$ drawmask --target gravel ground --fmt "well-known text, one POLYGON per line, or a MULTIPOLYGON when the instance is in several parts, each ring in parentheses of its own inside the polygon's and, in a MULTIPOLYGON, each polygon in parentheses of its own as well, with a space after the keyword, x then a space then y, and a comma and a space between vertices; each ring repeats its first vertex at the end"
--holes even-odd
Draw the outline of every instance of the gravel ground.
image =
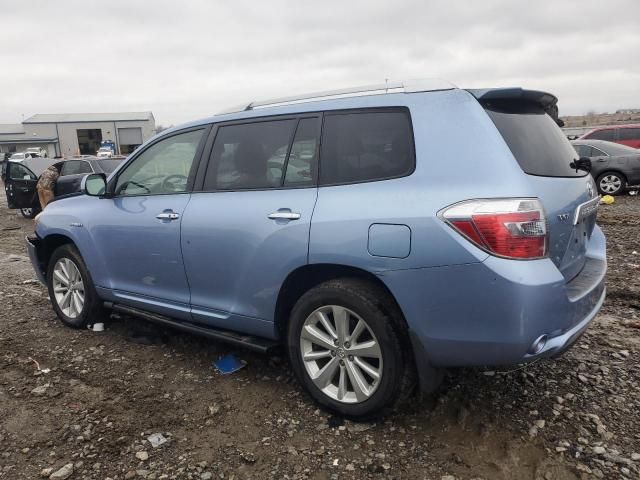
POLYGON ((79 479, 194 479, 295 478, 324 479, 342 478, 511 479, 640 478, 640 318, 640 198, 628 196, 600 209, 600 221, 609 239, 608 299, 600 315, 580 341, 563 357, 509 370, 461 369, 448 372, 442 388, 432 397, 415 400, 388 418, 369 424, 354 424, 321 412, 298 387, 283 357, 262 356, 195 337, 155 329, 137 319, 117 319, 108 324, 106 332, 75 331, 61 326, 51 309, 45 289, 36 283, 21 239, 32 230, 32 222, 19 217, 0 203, 0 479, 66 478, 79 479), (232 351, 249 363, 246 368, 230 376, 217 375, 211 364, 217 357, 232 351), (149 345, 140 344, 140 331, 146 334, 149 345), (155 446, 150 441, 158 438, 165 443, 155 446))

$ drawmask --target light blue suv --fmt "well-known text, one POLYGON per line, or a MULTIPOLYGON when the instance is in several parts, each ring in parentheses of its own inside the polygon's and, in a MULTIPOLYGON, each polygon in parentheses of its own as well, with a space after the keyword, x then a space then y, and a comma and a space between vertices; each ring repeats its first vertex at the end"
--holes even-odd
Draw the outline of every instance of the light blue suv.
POLYGON ((54 310, 65 324, 77 328, 96 321, 105 309, 123 312, 173 327, 261 351, 283 344, 302 386, 326 409, 360 419, 391 407, 418 386, 424 393, 437 387, 443 367, 512 364, 562 354, 585 330, 605 300, 606 240, 595 222, 599 200, 588 169, 547 112, 557 101, 548 93, 518 89, 462 90, 447 84, 399 83, 252 103, 234 111, 165 131, 142 146, 108 178, 96 173, 82 179, 83 194, 51 203, 40 216, 27 245, 37 274, 47 284, 54 310))

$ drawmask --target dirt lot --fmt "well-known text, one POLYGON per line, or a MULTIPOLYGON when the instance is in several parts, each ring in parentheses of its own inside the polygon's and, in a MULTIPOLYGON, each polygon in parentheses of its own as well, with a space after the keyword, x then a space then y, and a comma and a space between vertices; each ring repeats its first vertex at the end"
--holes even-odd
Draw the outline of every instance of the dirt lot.
POLYGON ((466 369, 449 372, 442 388, 433 397, 415 401, 385 420, 365 425, 345 422, 320 412, 296 384, 283 358, 262 356, 190 336, 156 331, 137 320, 112 321, 103 333, 69 330, 56 321, 44 288, 35 282, 22 241, 33 224, 0 205, 0 479, 46 478, 64 467, 57 478, 88 479, 155 479, 332 478, 510 479, 640 478, 640 234, 640 197, 625 197, 601 209, 600 222, 607 234, 609 245, 608 299, 601 314, 578 344, 562 358, 505 371, 466 369), (231 351, 248 362, 248 367, 230 376, 219 376, 211 366, 213 360, 231 351), (154 449, 146 437, 160 432, 167 441, 154 449), (146 331, 150 345, 140 344, 139 329, 146 331))

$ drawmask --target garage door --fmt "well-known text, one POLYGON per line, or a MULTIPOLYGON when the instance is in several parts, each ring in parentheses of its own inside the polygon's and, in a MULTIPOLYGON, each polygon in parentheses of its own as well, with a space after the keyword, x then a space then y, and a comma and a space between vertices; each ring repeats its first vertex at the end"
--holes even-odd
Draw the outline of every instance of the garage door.
POLYGON ((119 142, 122 145, 139 145, 143 143, 142 138, 142 133, 141 128, 137 127, 138 128, 118 128, 118 132, 119 142))

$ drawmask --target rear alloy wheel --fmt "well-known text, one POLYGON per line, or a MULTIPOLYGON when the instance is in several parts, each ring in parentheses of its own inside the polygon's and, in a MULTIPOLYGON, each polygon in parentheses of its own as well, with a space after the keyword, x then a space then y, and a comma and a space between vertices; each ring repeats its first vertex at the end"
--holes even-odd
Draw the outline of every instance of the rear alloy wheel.
POLYGON ((606 195, 613 195, 611 196, 619 195, 626 187, 626 179, 621 174, 614 172, 607 172, 598 177, 597 184, 598 190, 601 194, 606 195))
POLYGON ((301 351, 306 371, 317 388, 330 398, 345 403, 355 403, 365 401, 374 394, 382 379, 383 367, 383 359, 378 340, 365 320, 349 309, 339 306, 331 305, 321 307, 310 314, 305 321, 300 336, 301 351))
POLYGON ((300 297, 292 310, 288 327, 288 351, 291 364, 300 382, 315 401, 328 410, 355 419, 365 419, 385 412, 407 397, 415 384, 415 368, 404 320, 395 302, 383 288, 367 280, 351 278, 327 281, 313 288, 300 297))
POLYGON ((65 325, 75 328, 82 328, 91 323, 102 321, 103 315, 102 304, 95 291, 90 275, 78 250, 72 244, 66 244, 56 249, 50 258, 46 276, 50 299, 55 312, 60 319, 65 325))

